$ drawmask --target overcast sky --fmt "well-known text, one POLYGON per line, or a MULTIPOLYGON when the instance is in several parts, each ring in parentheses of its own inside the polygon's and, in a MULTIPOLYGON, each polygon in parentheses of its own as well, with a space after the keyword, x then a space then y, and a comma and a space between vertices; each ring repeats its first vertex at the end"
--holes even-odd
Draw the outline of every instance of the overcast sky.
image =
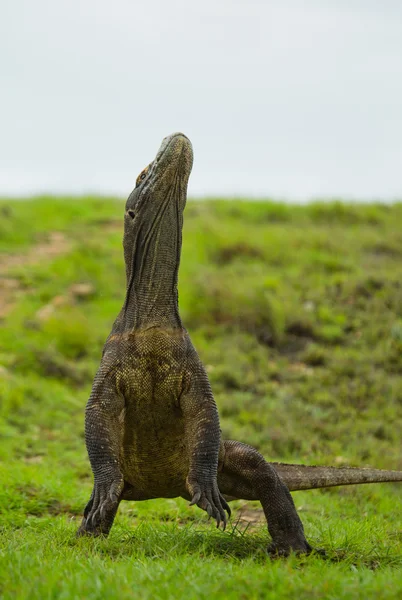
POLYGON ((294 199, 328 196, 368 199, 402 197, 402 0, 374 0, 157 0, 137 2, 130 0, 2 0, 0 23, 1 100, 0 129, 0 196, 48 192, 71 193, 92 192, 127 196, 140 170, 153 158, 164 135, 181 130, 193 141, 195 161, 189 188, 190 195, 267 196, 294 199))

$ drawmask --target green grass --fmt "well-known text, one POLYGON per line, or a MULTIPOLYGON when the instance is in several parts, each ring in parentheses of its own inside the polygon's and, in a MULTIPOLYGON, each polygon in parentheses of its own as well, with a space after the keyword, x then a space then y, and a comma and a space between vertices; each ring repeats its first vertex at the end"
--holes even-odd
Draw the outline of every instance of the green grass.
MULTIPOLYGON (((0 346, 0 598, 283 598, 399 598, 402 593, 402 485, 385 484, 294 493, 294 498, 312 546, 326 549, 326 559, 318 555, 272 560, 265 554, 268 536, 258 504, 237 502, 227 531, 217 531, 201 511, 177 499, 122 504, 108 540, 75 539, 75 532, 93 483, 84 444, 83 427, 84 408, 105 339, 124 297, 124 270, 121 244, 123 203, 110 199, 41 198, 0 202, 0 312, 2 316, 0 346)), ((337 202, 292 206, 275 202, 191 201, 186 208, 180 283, 180 306, 183 319, 208 371, 221 415, 222 435, 253 444, 271 460, 402 469, 401 438, 402 408, 402 205, 354 205, 337 202)))

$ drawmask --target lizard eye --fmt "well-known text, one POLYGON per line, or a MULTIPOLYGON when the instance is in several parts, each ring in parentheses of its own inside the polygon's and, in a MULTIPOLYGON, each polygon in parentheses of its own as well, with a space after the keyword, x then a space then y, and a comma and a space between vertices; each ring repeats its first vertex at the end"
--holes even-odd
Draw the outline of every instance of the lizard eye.
POLYGON ((149 167, 146 167, 140 174, 137 178, 136 182, 136 186, 138 186, 142 180, 144 180, 147 174, 148 170, 149 167))

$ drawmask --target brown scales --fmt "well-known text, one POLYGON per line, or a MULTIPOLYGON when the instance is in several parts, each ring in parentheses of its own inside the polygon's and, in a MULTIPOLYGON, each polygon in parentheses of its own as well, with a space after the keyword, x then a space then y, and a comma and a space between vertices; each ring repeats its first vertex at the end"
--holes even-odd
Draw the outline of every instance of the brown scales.
POLYGON ((187 185, 193 162, 192 146, 187 137, 178 133, 164 139, 155 159, 139 176, 135 188, 126 202, 123 243, 127 281, 126 298, 106 343, 87 406, 85 424, 86 443, 94 477, 94 487, 79 530, 80 535, 106 535, 111 527, 121 500, 142 500, 159 497, 182 497, 197 505, 224 526, 230 510, 227 501, 235 498, 259 500, 264 510, 272 540, 269 550, 276 553, 308 552, 312 549, 305 538, 303 528, 289 491, 339 485, 385 481, 402 481, 402 472, 268 463, 257 450, 239 442, 221 440, 218 413, 207 374, 181 322, 178 307, 177 279, 180 259, 183 212, 186 203, 187 185))

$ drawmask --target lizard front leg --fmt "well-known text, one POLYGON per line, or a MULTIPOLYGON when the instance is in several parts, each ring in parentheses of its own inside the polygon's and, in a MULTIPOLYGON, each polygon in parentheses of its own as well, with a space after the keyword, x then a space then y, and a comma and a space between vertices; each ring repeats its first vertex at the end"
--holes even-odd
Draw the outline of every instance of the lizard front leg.
POLYGON ((189 469, 186 481, 186 488, 191 500, 190 506, 195 504, 207 512, 209 516, 215 518, 218 528, 222 521, 224 529, 226 525, 226 510, 230 517, 230 509, 227 503, 219 491, 217 480, 218 457, 221 437, 220 433, 219 418, 217 409, 206 373, 198 360, 195 365, 185 378, 185 388, 180 397, 180 405, 184 418, 186 448, 189 458, 189 469))
POLYGON ((82 522, 77 535, 107 535, 113 523, 123 491, 124 483, 121 465, 121 454, 124 420, 124 397, 116 390, 115 377, 102 376, 102 366, 94 384, 93 389, 86 408, 85 425, 85 435, 87 449, 94 477, 94 487, 89 501, 85 509, 82 522))

